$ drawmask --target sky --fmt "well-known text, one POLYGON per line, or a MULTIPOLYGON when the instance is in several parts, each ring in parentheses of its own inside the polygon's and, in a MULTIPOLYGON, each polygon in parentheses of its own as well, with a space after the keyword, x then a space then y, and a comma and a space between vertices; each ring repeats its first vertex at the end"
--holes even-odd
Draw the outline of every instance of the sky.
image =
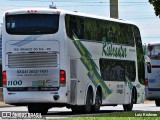
MULTIPOLYGON (((153 42, 159 42, 160 40, 160 18, 156 16, 155 15, 153 6, 147 1, 149 0, 118 0, 118 3, 119 19, 127 20, 132 22, 136 24, 139 28, 141 33, 142 41, 143 44, 147 44, 153 42)), ((57 8, 67 10, 73 11, 77 11, 83 13, 92 14, 101 16, 110 17, 110 6, 109 4, 110 0, 0 0, 0 23, 2 23, 3 16, 6 10, 9 10, 23 8, 35 8, 39 7, 48 8, 52 3, 53 2, 56 6, 57 8)))

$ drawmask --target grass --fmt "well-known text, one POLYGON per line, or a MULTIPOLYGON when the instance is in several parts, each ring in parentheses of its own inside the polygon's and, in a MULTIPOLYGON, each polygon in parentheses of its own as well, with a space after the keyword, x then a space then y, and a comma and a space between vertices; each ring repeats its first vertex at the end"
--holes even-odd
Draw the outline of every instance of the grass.
POLYGON ((133 112, 120 112, 108 113, 104 113, 96 115, 92 115, 91 113, 91 116, 87 117, 86 116, 82 117, 72 117, 66 118, 52 119, 48 119, 51 120, 160 120, 160 112, 148 112, 144 111, 146 112, 139 111, 141 112, 137 111, 137 112, 135 111, 133 112))
MULTIPOLYGON (((115 117, 100 117, 102 118, 96 117, 78 117, 76 118, 72 118, 60 119, 57 120, 159 120, 159 118, 150 118, 148 117, 149 118, 137 117, 119 117, 121 118, 117 117, 119 118, 115 117)), ((51 120, 56 120, 54 119, 53 119, 51 120)))

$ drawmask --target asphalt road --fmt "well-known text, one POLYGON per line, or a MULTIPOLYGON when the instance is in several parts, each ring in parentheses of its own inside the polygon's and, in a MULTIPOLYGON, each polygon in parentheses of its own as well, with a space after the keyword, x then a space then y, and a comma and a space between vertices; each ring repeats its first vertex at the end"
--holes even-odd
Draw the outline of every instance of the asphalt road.
MULTIPOLYGON (((96 113, 92 114, 73 114, 71 110, 72 109, 68 109, 64 107, 62 108, 53 108, 49 109, 49 110, 46 116, 44 117, 47 118, 55 118, 72 117, 89 116, 94 116, 98 114, 109 114, 115 112, 123 112, 123 108, 122 105, 119 105, 114 107, 112 106, 105 106, 100 108, 100 112, 95 114, 96 113)), ((1 107, 0 110, 0 117, 2 118, 3 115, 3 118, 7 116, 7 113, 9 117, 11 113, 13 118, 13 112, 17 114, 14 114, 14 116, 16 115, 20 115, 19 117, 25 117, 21 115, 27 115, 28 115, 27 107, 15 107, 11 106, 13 107, 1 107)), ((160 107, 156 107, 156 105, 152 103, 153 104, 138 104, 134 105, 133 110, 134 111, 160 111, 160 107)))

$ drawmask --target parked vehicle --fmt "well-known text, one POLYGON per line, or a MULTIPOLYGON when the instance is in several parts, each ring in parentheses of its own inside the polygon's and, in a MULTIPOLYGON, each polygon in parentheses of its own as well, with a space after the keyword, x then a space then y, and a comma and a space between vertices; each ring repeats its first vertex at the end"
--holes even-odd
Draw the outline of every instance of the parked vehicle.
POLYGON ((146 48, 146 54, 149 58, 148 62, 146 62, 148 71, 146 72, 146 76, 145 93, 146 99, 151 100, 155 100, 155 102, 156 106, 160 106, 160 43, 151 43, 153 44, 148 44, 148 46, 146 48))

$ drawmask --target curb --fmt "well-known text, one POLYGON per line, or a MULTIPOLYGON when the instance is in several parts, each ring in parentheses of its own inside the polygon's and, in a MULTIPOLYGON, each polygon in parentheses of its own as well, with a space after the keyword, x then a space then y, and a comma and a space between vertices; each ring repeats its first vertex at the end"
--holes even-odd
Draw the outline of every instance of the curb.
POLYGON ((13 105, 5 104, 5 102, 4 101, 0 101, 0 108, 5 107, 13 107, 13 105))

